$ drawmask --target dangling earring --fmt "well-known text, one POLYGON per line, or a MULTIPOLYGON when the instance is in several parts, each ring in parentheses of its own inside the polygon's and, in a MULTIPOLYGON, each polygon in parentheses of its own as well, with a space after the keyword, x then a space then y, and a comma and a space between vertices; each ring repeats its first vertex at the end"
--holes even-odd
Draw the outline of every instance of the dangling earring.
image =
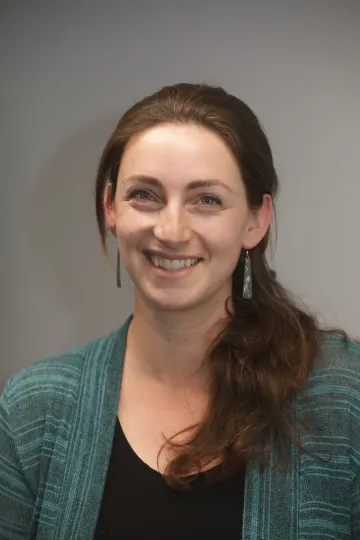
POLYGON ((120 260, 120 256, 119 249, 117 249, 117 287, 120 288, 121 288, 121 277, 120 260))
POLYGON ((245 255, 244 275, 243 290, 243 298, 246 299, 251 299, 252 297, 252 280, 251 261, 250 256, 248 250, 246 250, 245 255))

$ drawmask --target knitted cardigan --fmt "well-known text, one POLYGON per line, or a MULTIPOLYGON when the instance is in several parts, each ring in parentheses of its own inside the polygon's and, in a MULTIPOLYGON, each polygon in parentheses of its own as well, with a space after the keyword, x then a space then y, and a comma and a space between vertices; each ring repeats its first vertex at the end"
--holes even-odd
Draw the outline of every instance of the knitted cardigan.
MULTIPOLYGON (((8 381, 0 401, 0 540, 36 539, 41 540, 89 540, 93 538, 104 488, 115 426, 127 332, 131 316, 120 329, 80 347, 38 362, 16 374, 8 381)), ((297 419, 305 413, 315 413, 317 431, 304 433, 301 440, 307 452, 298 452, 294 445, 290 450, 290 469, 286 471, 278 466, 274 448, 264 471, 260 470, 256 461, 248 465, 246 472, 243 523, 243 540, 273 540, 360 539, 360 346, 352 340, 346 348, 342 337, 330 335, 321 338, 321 351, 309 378, 305 392, 294 400, 297 419)), ((119 519, 126 510, 119 507, 119 519)))

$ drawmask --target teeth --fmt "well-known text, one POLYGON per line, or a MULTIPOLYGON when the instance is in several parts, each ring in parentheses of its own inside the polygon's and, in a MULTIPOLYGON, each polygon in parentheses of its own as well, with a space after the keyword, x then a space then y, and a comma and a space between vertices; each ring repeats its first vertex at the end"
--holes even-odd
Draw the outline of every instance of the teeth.
POLYGON ((150 258, 153 264, 157 267, 161 267, 167 270, 177 270, 185 267, 189 267, 197 263, 199 259, 170 260, 150 255, 150 258))

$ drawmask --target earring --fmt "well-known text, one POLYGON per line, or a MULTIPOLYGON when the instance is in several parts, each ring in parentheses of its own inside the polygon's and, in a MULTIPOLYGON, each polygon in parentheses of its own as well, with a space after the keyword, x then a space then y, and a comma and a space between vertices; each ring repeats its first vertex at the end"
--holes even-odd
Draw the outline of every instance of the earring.
POLYGON ((119 249, 117 249, 117 287, 120 288, 121 288, 121 277, 120 260, 120 256, 119 249))
POLYGON ((243 292, 243 298, 246 299, 251 299, 252 297, 252 280, 251 261, 250 256, 248 250, 246 250, 245 255, 244 273, 243 292))

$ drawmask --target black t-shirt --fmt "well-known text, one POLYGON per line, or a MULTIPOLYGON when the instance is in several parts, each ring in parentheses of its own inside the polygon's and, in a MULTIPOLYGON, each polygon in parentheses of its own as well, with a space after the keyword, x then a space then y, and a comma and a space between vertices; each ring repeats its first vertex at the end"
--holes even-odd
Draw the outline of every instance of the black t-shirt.
POLYGON ((161 540, 220 540, 241 540, 244 491, 244 473, 240 472, 227 479, 214 483, 210 483, 205 473, 200 474, 198 478, 191 483, 191 489, 185 492, 172 489, 166 483, 162 475, 143 462, 132 449, 123 433, 120 423, 117 421, 112 451, 103 497, 97 524, 94 540, 142 540, 146 538, 161 540))

